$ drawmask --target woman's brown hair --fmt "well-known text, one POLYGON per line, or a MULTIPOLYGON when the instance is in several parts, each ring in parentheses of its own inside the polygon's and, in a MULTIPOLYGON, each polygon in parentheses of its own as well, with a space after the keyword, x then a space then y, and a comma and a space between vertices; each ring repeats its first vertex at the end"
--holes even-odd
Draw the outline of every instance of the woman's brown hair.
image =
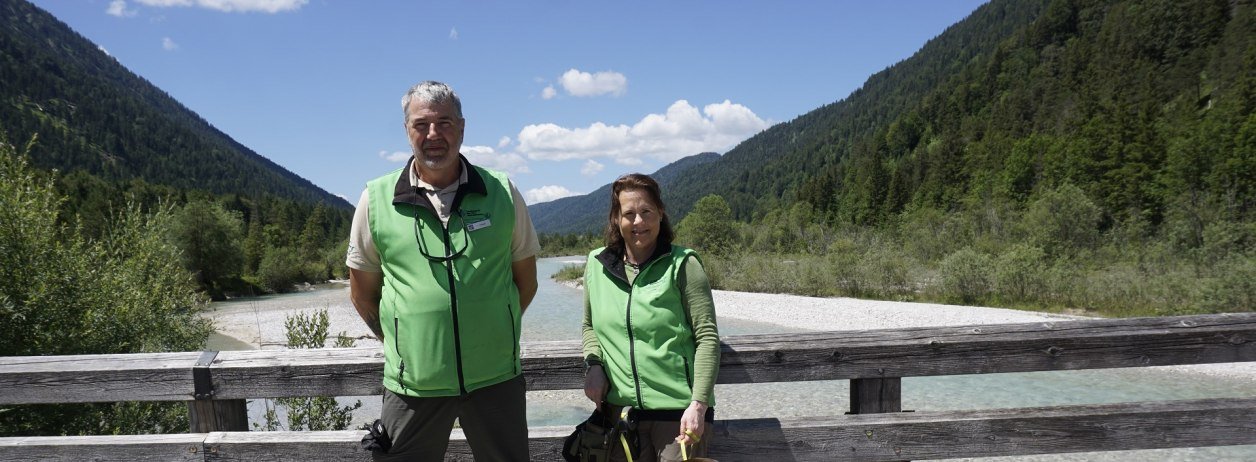
POLYGON ((618 226, 618 220, 621 210, 621 206, 618 195, 622 192, 632 190, 643 191, 658 209, 661 216, 660 225, 656 247, 670 248, 674 235, 665 206, 662 200, 660 188, 657 182, 648 175, 637 173, 631 173, 620 177, 612 183, 608 223, 605 233, 605 243, 607 248, 616 254, 623 255, 625 251, 625 243, 618 226))

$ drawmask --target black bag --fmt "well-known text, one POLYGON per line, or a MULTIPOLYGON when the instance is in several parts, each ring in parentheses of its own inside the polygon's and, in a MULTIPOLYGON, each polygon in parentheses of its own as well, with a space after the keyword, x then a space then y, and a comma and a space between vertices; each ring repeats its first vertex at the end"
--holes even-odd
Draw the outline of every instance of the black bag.
POLYGON ((603 412, 599 406, 584 422, 577 425, 575 431, 564 440, 562 455, 566 462, 605 462, 610 460, 610 456, 616 446, 621 445, 620 434, 625 436, 635 459, 637 452, 637 441, 635 429, 635 422, 620 422, 603 412))
POLYGON ((376 419, 371 425, 367 426, 368 433, 360 440, 363 448, 369 451, 387 454, 391 448, 392 442, 380 419, 376 419))
POLYGON ((574 432, 565 439, 562 454, 565 461, 570 462, 605 462, 609 460, 612 445, 615 441, 613 423, 599 408, 593 411, 589 418, 577 425, 574 432))

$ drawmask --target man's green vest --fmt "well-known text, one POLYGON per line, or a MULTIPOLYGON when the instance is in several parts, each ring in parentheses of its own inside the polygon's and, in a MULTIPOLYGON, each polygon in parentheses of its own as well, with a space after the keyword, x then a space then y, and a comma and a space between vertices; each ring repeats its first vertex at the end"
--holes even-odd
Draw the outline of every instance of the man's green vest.
POLYGON ((683 306, 683 297, 677 281, 686 258, 698 255, 689 249, 674 245, 669 249, 658 249, 630 285, 624 276, 623 261, 603 248, 595 250, 588 256, 585 275, 585 285, 589 297, 591 322, 601 349, 601 359, 611 384, 606 400, 610 404, 621 406, 629 405, 645 410, 671 410, 687 408, 691 401, 694 376, 693 368, 696 344, 690 323, 683 306))
POLYGON ((508 380, 520 374, 519 343, 521 315, 518 290, 513 281, 511 245, 515 220, 513 200, 506 175, 474 166, 461 159, 469 181, 457 189, 446 231, 426 195, 409 183, 409 165, 368 183, 370 232, 381 257, 383 276, 380 315, 386 362, 383 383, 386 388, 398 394, 419 397, 455 396, 508 380))

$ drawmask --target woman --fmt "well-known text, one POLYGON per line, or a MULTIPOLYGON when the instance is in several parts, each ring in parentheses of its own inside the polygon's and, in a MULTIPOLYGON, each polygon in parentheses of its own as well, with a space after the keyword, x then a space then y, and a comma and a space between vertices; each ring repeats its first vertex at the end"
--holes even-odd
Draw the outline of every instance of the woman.
MULTIPOLYGON (((639 455, 633 461, 655 461, 673 441, 688 445, 690 457, 705 456, 711 435, 705 431, 713 420, 714 384, 719 362, 719 339, 709 281, 694 250, 671 244, 673 236, 657 182, 644 174, 631 174, 619 178, 612 185, 609 219, 605 235, 606 246, 590 252, 585 271, 585 310, 583 324, 583 352, 587 361, 585 395, 600 406, 605 403, 610 414, 618 416, 620 408, 631 406, 636 414, 639 455)), ((613 460, 626 460, 618 443, 613 460)), ((678 451, 674 444, 667 453, 678 451)))

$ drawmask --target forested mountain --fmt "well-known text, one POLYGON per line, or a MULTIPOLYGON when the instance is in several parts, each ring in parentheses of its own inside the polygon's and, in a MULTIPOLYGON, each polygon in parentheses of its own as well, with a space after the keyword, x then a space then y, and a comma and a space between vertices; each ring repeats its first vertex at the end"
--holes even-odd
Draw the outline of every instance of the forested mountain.
POLYGON ((1018 207, 1038 192, 1068 183, 1079 187, 1105 210, 1105 224, 1136 218, 1156 227, 1174 207, 1195 214, 1222 214, 1243 221, 1252 213, 1253 184, 1256 180, 1256 117, 1256 27, 1251 0, 994 0, 934 38, 911 57, 870 77, 864 85, 846 98, 765 130, 667 189, 672 209, 684 213, 703 195, 718 194, 726 200, 739 220, 750 221, 803 201, 824 221, 872 226, 906 210, 931 209, 949 212, 986 202, 1018 207))
POLYGON ((71 172, 81 170, 112 183, 136 180, 183 190, 202 190, 215 194, 271 195, 304 203, 321 202, 338 209, 349 209, 351 205, 233 140, 161 90, 130 71, 85 38, 48 13, 23 0, 0 0, 0 103, 0 124, 11 142, 21 144, 37 133, 38 141, 30 154, 35 167, 71 172))
POLYGON ((217 298, 230 294, 289 290, 296 281, 321 281, 344 276, 344 249, 353 210, 351 205, 238 143, 161 90, 135 74, 53 16, 23 0, 0 0, 0 140, 41 171, 57 170, 53 181, 60 197, 56 221, 83 239, 107 241, 126 218, 140 212, 170 220, 166 238, 180 250, 183 266, 193 274, 200 288, 217 298))
MULTIPOLYGON (((548 202, 528 206, 535 227, 540 234, 599 233, 604 229, 611 185, 607 184, 586 195, 567 197, 548 202)), ((664 194, 664 201, 671 205, 672 201, 671 192, 681 180, 689 181, 693 176, 688 170, 695 166, 711 164, 720 158, 719 154, 708 152, 683 158, 661 168, 650 175, 660 184, 664 194)))

